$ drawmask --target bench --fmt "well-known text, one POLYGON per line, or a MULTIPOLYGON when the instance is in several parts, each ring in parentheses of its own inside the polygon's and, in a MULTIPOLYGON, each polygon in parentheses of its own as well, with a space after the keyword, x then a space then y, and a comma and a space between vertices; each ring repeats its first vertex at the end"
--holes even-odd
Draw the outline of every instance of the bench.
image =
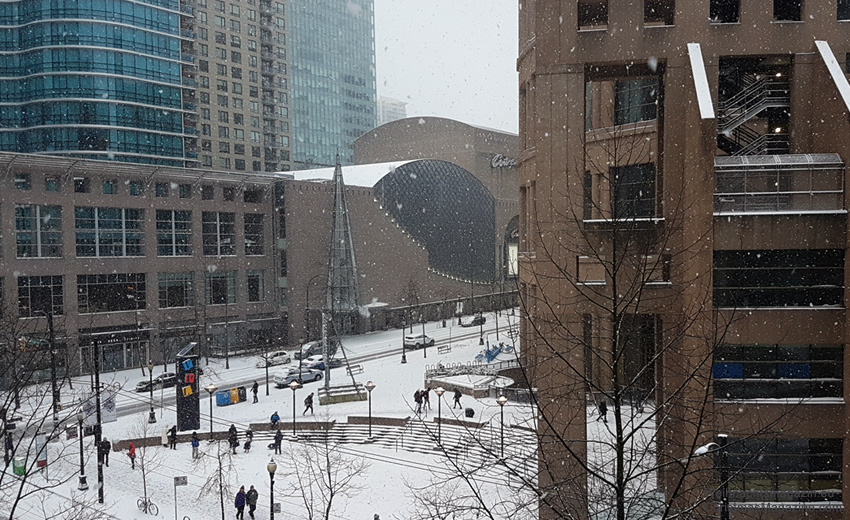
POLYGON ((451 345, 446 344, 448 345, 442 345, 438 346, 438 354, 445 354, 451 352, 452 348, 451 345))
POLYGON ((359 364, 355 365, 348 365, 346 368, 346 372, 350 375, 359 374, 363 372, 363 366, 359 364))

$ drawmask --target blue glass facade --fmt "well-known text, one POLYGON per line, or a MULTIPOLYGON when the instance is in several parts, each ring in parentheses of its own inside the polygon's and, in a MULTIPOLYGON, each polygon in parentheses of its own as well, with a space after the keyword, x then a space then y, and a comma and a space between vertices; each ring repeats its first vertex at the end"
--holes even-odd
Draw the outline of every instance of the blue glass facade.
POLYGON ((333 166, 338 152, 341 164, 350 164, 352 153, 351 145, 356 138, 375 127, 377 122, 374 35, 374 0, 296 0, 291 3, 290 15, 292 44, 290 66, 292 79, 293 125, 293 158, 297 168, 311 168, 317 166, 333 166))
POLYGON ((191 9, 181 5, 180 0, 22 0, 0 3, 0 150, 27 153, 44 153, 77 157, 177 166, 184 166, 191 153, 186 146, 189 131, 184 127, 184 116, 192 106, 186 102, 193 82, 186 74, 186 66, 194 61, 191 51, 191 9))

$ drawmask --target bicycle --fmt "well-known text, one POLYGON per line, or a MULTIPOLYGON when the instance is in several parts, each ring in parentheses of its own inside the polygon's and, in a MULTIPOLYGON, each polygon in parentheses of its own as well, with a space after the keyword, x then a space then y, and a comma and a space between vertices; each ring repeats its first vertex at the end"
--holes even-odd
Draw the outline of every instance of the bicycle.
POLYGON ((148 497, 143 497, 137 500, 137 505, 138 509, 144 513, 153 514, 151 515, 158 516, 159 511, 158 508, 148 497))

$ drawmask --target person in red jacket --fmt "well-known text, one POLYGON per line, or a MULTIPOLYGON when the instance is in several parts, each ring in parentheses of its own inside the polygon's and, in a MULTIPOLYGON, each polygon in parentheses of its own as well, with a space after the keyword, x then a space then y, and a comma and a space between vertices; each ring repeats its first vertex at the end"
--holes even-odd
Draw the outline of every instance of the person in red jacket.
POLYGON ((131 442, 129 445, 128 457, 130 458, 131 464, 131 469, 135 469, 135 465, 136 451, 134 444, 131 442))

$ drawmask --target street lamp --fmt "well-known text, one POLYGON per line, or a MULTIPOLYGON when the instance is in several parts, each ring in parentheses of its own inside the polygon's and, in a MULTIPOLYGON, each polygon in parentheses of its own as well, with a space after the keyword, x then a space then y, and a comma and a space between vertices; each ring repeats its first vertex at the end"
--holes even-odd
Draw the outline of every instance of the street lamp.
POLYGON ((423 344, 423 350, 424 358, 427 358, 427 342, 425 339, 425 319, 424 315, 421 319, 422 328, 423 344))
POLYGON ((299 361, 298 365, 299 371, 299 380, 302 380, 302 372, 303 350, 303 345, 304 341, 303 339, 299 339, 299 361))
POLYGON ((444 388, 440 386, 435 389, 435 392, 438 397, 438 418, 437 422, 438 428, 438 444, 442 443, 441 442, 441 401, 442 396, 445 392, 444 388))
POLYGON ((151 359, 150 361, 149 359, 147 367, 149 372, 149 381, 150 403, 150 410, 148 422, 149 424, 153 424, 157 422, 155 415, 153 397, 153 378, 152 373, 154 366, 151 359))
POLYGON ((297 439, 296 430, 296 403, 295 394, 300 385, 299 385, 298 381, 292 381, 289 386, 292 390, 293 405, 292 434, 293 439, 297 439))
POLYGON ((368 392, 368 400, 369 426, 368 435, 369 439, 372 439, 372 415, 371 398, 371 394, 376 385, 370 380, 364 385, 368 392))
POLYGON ((52 308, 48 311, 38 310, 33 311, 33 315, 41 315, 46 317, 48 329, 48 344, 49 342, 51 384, 52 394, 53 426, 53 435, 57 435, 59 424, 59 420, 58 413, 61 406, 60 401, 61 399, 57 385, 55 353, 55 338, 53 322, 53 313, 52 308))
POLYGON ((711 442, 699 447, 693 452, 693 456, 697 457, 716 454, 719 456, 715 460, 715 466, 719 469, 721 502, 721 509, 720 520, 729 520, 729 499, 728 482, 729 478, 728 457, 728 435, 724 434, 717 434, 717 443, 711 442))
POLYGON ((497 398, 497 402, 500 407, 500 457, 504 459, 504 406, 508 400, 505 395, 502 395, 497 398))
POLYGON ((403 335, 402 342, 402 356, 401 361, 402 365, 407 363, 406 356, 406 350, 404 338, 405 336, 405 331, 406 323, 404 318, 402 318, 402 337, 403 335))
POLYGON ((277 467, 276 461, 272 458, 267 465, 267 469, 270 476, 270 520, 274 520, 274 477, 277 467))
MULTIPOLYGON (((484 319, 480 319, 482 320, 479 320, 480 324, 480 334, 479 345, 484 345, 483 327, 484 319)), ((483 315, 480 316, 483 318, 483 315)))
POLYGON ((82 411, 81 411, 76 414, 79 427, 79 438, 80 460, 80 470, 78 490, 84 491, 88 489, 87 479, 85 475, 84 452, 84 448, 83 439, 84 435, 83 426, 83 421, 85 417, 82 411))
POLYGON ((209 407, 210 405, 210 442, 214 441, 213 440, 213 395, 217 389, 217 388, 214 384, 210 384, 206 389, 209 394, 210 402, 209 407))

